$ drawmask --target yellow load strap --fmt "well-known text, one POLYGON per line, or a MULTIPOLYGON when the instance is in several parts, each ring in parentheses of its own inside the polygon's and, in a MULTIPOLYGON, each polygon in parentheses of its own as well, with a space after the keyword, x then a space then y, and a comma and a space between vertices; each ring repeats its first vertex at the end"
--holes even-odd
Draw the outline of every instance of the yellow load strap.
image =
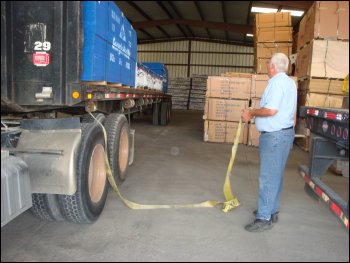
MULTIPOLYGON (((226 213, 240 205, 240 203, 237 198, 233 194, 231 188, 230 179, 231 173, 237 150, 241 131, 242 121, 240 120, 232 148, 231 156, 227 171, 226 177, 223 189, 224 194, 226 201, 222 201, 210 200, 195 204, 186 204, 164 205, 144 205, 140 204, 130 201, 123 197, 115 181, 111 171, 108 159, 107 151, 105 151, 105 163, 107 170, 107 174, 108 180, 112 187, 115 191, 117 195, 122 201, 125 205, 131 209, 155 209, 178 208, 193 208, 210 207, 214 207, 219 204, 222 204, 222 211, 226 213)), ((107 144, 107 135, 105 129, 101 123, 90 113, 90 114, 101 127, 102 127, 104 135, 106 146, 107 144)))

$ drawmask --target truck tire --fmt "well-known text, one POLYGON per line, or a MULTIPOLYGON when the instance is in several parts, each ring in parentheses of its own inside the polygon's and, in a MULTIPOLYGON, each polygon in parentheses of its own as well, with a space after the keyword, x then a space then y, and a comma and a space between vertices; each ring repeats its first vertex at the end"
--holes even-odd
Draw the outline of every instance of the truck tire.
MULTIPOLYGON (((81 122, 84 123, 86 123, 95 122, 95 121, 90 114, 84 114, 81 118, 81 122)), ((105 119, 105 115, 101 113, 93 113, 94 117, 99 121, 102 123, 104 123, 105 119)))
POLYGON ((159 125, 160 123, 160 109, 159 105, 160 107, 159 103, 154 103, 152 107, 153 111, 153 115, 152 122, 153 120, 153 125, 159 125))
POLYGON ((169 124, 171 119, 172 104, 172 102, 170 101, 166 103, 168 103, 168 109, 167 120, 167 124, 169 124))
POLYGON ((47 194, 36 193, 32 194, 32 201, 33 205, 31 208, 31 212, 37 217, 43 220, 52 221, 64 221, 65 219, 61 211, 58 200, 58 195, 52 194, 47 194))
POLYGON ((127 169, 129 164, 129 150, 130 144, 129 135, 130 131, 128 122, 126 118, 123 114, 111 114, 107 117, 104 125, 107 133, 107 145, 109 162, 112 173, 115 180, 117 184, 121 184, 125 180, 126 176, 127 169))
POLYGON ((170 115, 170 109, 169 104, 170 103, 162 101, 164 102, 161 103, 161 109, 160 120, 160 124, 164 126, 168 124, 169 122, 170 117, 169 113, 170 115))
POLYGON ((108 190, 108 182, 106 174, 105 159, 105 147, 104 136, 101 127, 96 123, 82 123, 82 132, 80 146, 76 156, 76 170, 77 190, 74 195, 59 195, 59 201, 65 216, 68 220, 77 223, 92 223, 97 220, 103 209, 106 201, 108 190))
POLYGON ((169 104, 170 111, 169 118, 169 123, 171 118, 172 112, 172 102, 170 99, 169 104))

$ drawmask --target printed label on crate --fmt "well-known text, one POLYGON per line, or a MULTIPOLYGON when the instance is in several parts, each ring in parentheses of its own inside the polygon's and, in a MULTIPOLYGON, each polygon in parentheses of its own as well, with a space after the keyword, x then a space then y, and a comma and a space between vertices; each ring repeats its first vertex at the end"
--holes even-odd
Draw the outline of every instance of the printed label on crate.
POLYGON ((33 60, 32 60, 34 65, 37 66, 45 66, 49 65, 50 61, 50 54, 49 54, 45 52, 37 52, 33 53, 33 60))
POLYGON ((115 38, 113 38, 112 48, 120 54, 124 55, 127 59, 129 59, 131 55, 131 50, 124 45, 122 45, 122 43, 117 42, 115 38))

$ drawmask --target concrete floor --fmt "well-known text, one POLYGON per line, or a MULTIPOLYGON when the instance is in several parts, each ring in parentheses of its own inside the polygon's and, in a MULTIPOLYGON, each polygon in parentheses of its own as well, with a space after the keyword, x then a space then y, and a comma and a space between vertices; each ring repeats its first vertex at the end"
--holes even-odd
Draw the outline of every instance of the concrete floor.
MULTIPOLYGON (((241 202, 241 206, 226 214, 222 212, 220 207, 210 208, 150 210, 131 210, 122 204, 113 191, 110 190, 105 208, 98 221, 91 225, 81 225, 65 222, 44 222, 33 217, 29 211, 22 214, 1 229, 1 261, 208 261, 349 261, 349 232, 323 202, 315 200, 305 193, 303 180, 297 170, 298 164, 307 164, 308 155, 297 147, 294 147, 287 164, 283 188, 279 222, 270 230, 259 233, 250 233, 244 230, 244 226, 253 220, 252 211, 257 207, 258 187, 258 149, 240 145, 232 173, 232 190, 241 202)), ((150 125, 150 116, 134 121, 132 127, 136 129, 135 163, 130 167, 127 179, 121 187, 123 195, 133 201, 144 204, 173 204, 196 203, 210 199, 223 200, 222 188, 231 151, 231 145, 202 142, 203 132, 202 112, 173 111, 172 123, 165 127, 150 125)), ((349 191, 349 178, 327 174, 324 179, 344 198, 348 199, 349 191)))

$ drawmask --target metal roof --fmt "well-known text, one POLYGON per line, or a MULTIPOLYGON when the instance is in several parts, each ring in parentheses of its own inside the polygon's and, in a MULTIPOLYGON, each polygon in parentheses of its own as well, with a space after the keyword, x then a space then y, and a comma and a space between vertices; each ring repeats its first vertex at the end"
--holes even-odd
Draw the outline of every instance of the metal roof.
MULTIPOLYGON (((118 6, 137 31, 138 39, 138 44, 186 39, 208 40, 208 41, 249 45, 253 45, 253 38, 245 36, 248 33, 252 33, 253 29, 255 13, 250 12, 252 6, 275 8, 279 11, 282 9, 307 11, 314 1, 114 1, 118 6)), ((292 16, 292 25, 296 28, 302 17, 296 17, 292 16)))

